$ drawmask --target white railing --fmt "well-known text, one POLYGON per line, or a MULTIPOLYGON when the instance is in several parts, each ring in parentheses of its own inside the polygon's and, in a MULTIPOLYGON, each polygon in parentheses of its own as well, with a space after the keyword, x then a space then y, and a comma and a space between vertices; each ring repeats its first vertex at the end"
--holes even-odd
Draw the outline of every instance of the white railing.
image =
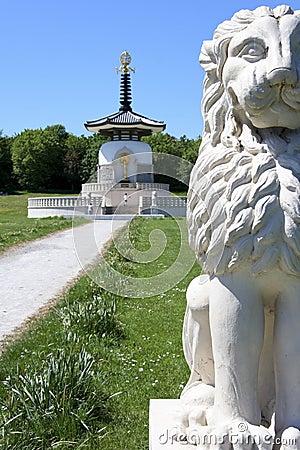
POLYGON ((131 183, 121 182, 116 184, 110 183, 86 183, 82 185, 82 193, 84 194, 98 192, 104 193, 110 191, 113 187, 114 189, 123 188, 130 189, 147 190, 151 191, 162 190, 169 191, 169 185, 162 183, 141 183, 143 182, 131 183))
POLYGON ((124 188, 129 189, 136 189, 136 183, 132 183, 124 181, 124 182, 117 183, 114 187, 116 189, 124 188))
POLYGON ((139 204, 139 215, 148 214, 162 214, 166 216, 179 217, 186 217, 186 211, 187 197, 177 196, 156 196, 148 197, 141 196, 139 204))
POLYGON ((162 190, 169 191, 169 184, 159 183, 146 183, 138 182, 137 181, 136 186, 137 189, 154 191, 158 190, 162 190))
MULTIPOLYGON (((157 196, 156 199, 156 203, 155 207, 160 208, 167 208, 171 207, 180 208, 185 208, 186 206, 187 201, 187 197, 179 196, 167 196, 169 197, 161 196, 162 197, 157 196)), ((142 199, 141 204, 142 207, 148 207, 152 206, 152 197, 146 197, 142 196, 144 197, 139 197, 142 199)))
POLYGON ((83 193, 102 192, 106 192, 110 190, 114 187, 114 184, 112 183, 86 183, 82 185, 82 191, 83 193))
POLYGON ((89 198, 85 197, 78 197, 74 196, 72 197, 46 197, 28 198, 28 208, 70 208, 87 207, 90 203, 94 206, 100 206, 102 201, 102 196, 93 197, 89 198))

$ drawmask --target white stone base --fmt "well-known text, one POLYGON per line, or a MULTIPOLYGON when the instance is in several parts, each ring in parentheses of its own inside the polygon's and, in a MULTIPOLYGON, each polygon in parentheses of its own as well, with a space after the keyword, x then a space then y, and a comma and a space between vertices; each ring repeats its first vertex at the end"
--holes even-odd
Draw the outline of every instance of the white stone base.
POLYGON ((74 210, 74 207, 68 208, 50 208, 52 207, 46 208, 32 208, 28 207, 28 218, 38 218, 57 217, 72 218, 76 216, 77 217, 83 217, 85 213, 78 210, 74 210))
POLYGON ((110 215, 90 216, 87 215, 83 217, 88 220, 127 220, 125 221, 131 220, 137 217, 141 217, 145 219, 152 218, 162 218, 166 217, 162 214, 153 214, 143 215, 139 216, 138 214, 114 214, 110 215))
MULTIPOLYGON (((80 217, 89 220, 125 220, 127 221, 139 216, 138 214, 123 214, 93 215, 95 214, 90 215, 84 214, 77 211, 74 215, 74 210, 70 211, 63 210, 57 209, 54 211, 46 208, 44 209, 37 209, 29 208, 28 211, 28 218, 38 218, 57 217, 55 216, 62 217, 68 219, 72 219, 76 217, 80 217)), ((139 217, 146 218, 163 218, 166 217, 162 214, 144 214, 139 217)))
POLYGON ((149 450, 195 450, 196 446, 182 442, 181 443, 175 440, 175 430, 181 408, 180 405, 180 400, 174 399, 150 399, 149 424, 149 450))

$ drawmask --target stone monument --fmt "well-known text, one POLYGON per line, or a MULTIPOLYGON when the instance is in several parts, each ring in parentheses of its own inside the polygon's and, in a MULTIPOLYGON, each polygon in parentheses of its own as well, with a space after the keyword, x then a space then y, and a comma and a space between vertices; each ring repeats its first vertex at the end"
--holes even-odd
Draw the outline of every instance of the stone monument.
POLYGON ((199 61, 206 72, 203 99, 203 111, 205 126, 202 144, 190 181, 188 208, 188 223, 190 243, 205 274, 193 280, 187 291, 187 308, 184 326, 184 352, 191 371, 190 378, 181 398, 185 410, 184 425, 189 430, 197 430, 199 434, 212 433, 219 437, 225 435, 224 447, 230 442, 230 436, 239 434, 242 448, 250 436, 258 447, 271 448, 272 442, 300 449, 300 337, 298 331, 300 316, 300 29, 300 12, 283 5, 276 8, 260 7, 253 11, 242 10, 216 28, 212 41, 204 41, 199 61))
MULTIPOLYGON (((187 291, 187 305, 183 334, 184 352, 191 372, 189 380, 181 396, 182 416, 178 432, 179 440, 188 445, 196 444, 206 448, 216 447, 224 449, 277 448, 300 449, 300 338, 299 333, 300 309, 300 13, 285 5, 274 8, 260 7, 253 11, 243 10, 217 27, 212 40, 203 43, 199 61, 206 72, 202 105, 204 118, 204 131, 198 159, 191 174, 187 216, 190 244, 204 273, 192 281, 187 291)), ((163 448, 177 448, 172 440, 172 446, 163 448)))
POLYGON ((28 217, 33 218, 56 216, 70 217, 77 216, 83 216, 89 218, 105 219, 104 215, 119 217, 124 214, 128 218, 138 214, 144 214, 145 209, 144 204, 151 203, 152 192, 157 190, 162 203, 171 204, 163 211, 161 207, 159 212, 167 214, 169 210, 173 211, 172 204, 164 199, 170 195, 168 184, 154 182, 154 159, 150 145, 141 139, 145 136, 149 136, 164 131, 167 125, 163 122, 151 119, 134 111, 132 107, 131 80, 131 72, 136 72, 131 66, 131 55, 125 50, 120 57, 121 66, 117 68, 117 73, 121 72, 120 93, 120 106, 118 111, 96 120, 86 121, 84 125, 87 130, 94 133, 99 133, 109 139, 99 148, 98 157, 97 172, 86 183, 82 184, 82 190, 78 198, 72 197, 45 197, 29 198, 28 203, 28 217), (128 196, 127 208, 123 207, 123 198, 126 192, 128 196), (88 214, 93 206, 93 214, 88 214))
POLYGON ((100 147, 98 156, 97 177, 97 182, 85 183, 82 187, 83 195, 88 192, 92 192, 92 197, 105 197, 105 204, 117 212, 122 210, 122 202, 124 194, 128 192, 128 206, 132 207, 132 212, 138 213, 139 197, 143 195, 150 197, 153 190, 159 189, 162 196, 169 196, 169 187, 158 183, 154 183, 154 171, 152 149, 142 138, 165 130, 166 126, 164 122, 148 118, 132 110, 131 73, 136 71, 131 66, 131 55, 125 50, 120 57, 121 66, 116 69, 117 73, 121 72, 120 93, 120 106, 118 111, 114 113, 96 120, 86 121, 85 126, 88 131, 106 136, 109 140, 100 147))
POLYGON ((131 78, 130 73, 136 70, 130 66, 131 60, 131 55, 125 50, 120 57, 121 66, 117 68, 117 72, 121 72, 120 95, 120 106, 119 111, 99 119, 85 122, 85 126, 88 131, 107 136, 110 140, 101 146, 99 151, 97 181, 99 185, 108 181, 115 183, 133 184, 137 182, 148 183, 153 183, 154 179, 153 174, 153 170, 152 151, 150 146, 140 139, 144 136, 148 136, 162 131, 167 127, 164 122, 153 120, 133 111, 131 104, 132 103, 131 86, 131 78))

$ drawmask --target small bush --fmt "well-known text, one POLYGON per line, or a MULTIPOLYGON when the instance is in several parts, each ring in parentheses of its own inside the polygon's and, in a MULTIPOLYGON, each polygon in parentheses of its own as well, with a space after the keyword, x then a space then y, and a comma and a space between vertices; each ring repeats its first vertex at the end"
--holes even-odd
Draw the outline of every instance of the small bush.
POLYGON ((70 330, 90 335, 96 335, 100 337, 117 337, 122 335, 122 324, 117 320, 116 303, 116 298, 108 292, 104 292, 99 287, 98 292, 94 292, 91 297, 86 298, 84 302, 81 297, 80 301, 67 299, 66 306, 59 310, 58 313, 62 319, 65 327, 70 330))
POLYGON ((2 442, 0 448, 10 449, 14 448, 18 449, 25 448, 22 443, 31 444, 30 449, 47 449, 61 441, 76 444, 76 439, 80 438, 83 432, 92 435, 98 432, 94 422, 98 423, 99 417, 106 418, 108 413, 107 407, 108 395, 104 394, 103 383, 96 383, 99 378, 99 373, 95 376, 95 359, 83 349, 77 352, 60 349, 54 354, 49 354, 47 360, 39 370, 22 372, 19 368, 14 376, 9 376, 4 382, 7 394, 7 402, 2 402, 0 415, 1 421, 2 442))

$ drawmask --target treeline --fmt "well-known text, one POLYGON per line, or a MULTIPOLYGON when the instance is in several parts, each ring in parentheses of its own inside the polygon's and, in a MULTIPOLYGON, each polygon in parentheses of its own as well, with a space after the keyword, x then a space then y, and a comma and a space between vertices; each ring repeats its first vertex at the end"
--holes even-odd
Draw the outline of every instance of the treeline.
MULTIPOLYGON (((44 129, 26 130, 15 136, 10 137, 0 134, 0 191, 7 191, 22 189, 33 191, 48 191, 55 190, 77 192, 81 191, 81 184, 87 182, 96 171, 99 147, 108 139, 98 134, 92 134, 87 137, 83 135, 79 137, 67 132, 63 125, 52 125, 44 129)), ((193 163, 196 159, 201 139, 189 139, 184 136, 178 139, 168 134, 160 133, 143 139, 149 144, 154 152, 167 153, 178 156, 193 163)))

